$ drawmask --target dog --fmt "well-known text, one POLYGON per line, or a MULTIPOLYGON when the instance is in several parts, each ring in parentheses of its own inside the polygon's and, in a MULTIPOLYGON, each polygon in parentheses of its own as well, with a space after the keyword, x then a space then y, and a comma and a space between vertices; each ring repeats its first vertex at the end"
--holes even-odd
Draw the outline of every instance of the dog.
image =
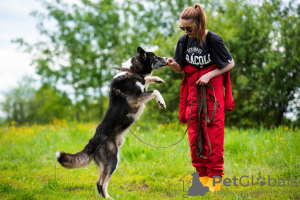
POLYGON ((110 198, 107 190, 109 179, 116 169, 119 161, 119 149, 124 140, 124 136, 129 128, 141 115, 145 107, 144 103, 154 98, 155 98, 160 108, 166 108, 165 102, 159 91, 155 90, 151 91, 146 91, 150 83, 165 83, 162 79, 156 76, 150 76, 154 70, 167 66, 167 58, 157 56, 152 52, 146 52, 141 47, 137 47, 137 55, 133 57, 123 64, 121 69, 126 70, 115 75, 111 83, 109 97, 109 106, 101 122, 97 127, 95 133, 83 150, 75 154, 71 154, 62 152, 57 152, 56 155, 57 160, 64 168, 80 168, 89 165, 93 159, 100 170, 100 175, 96 183, 99 195, 105 198, 110 198))

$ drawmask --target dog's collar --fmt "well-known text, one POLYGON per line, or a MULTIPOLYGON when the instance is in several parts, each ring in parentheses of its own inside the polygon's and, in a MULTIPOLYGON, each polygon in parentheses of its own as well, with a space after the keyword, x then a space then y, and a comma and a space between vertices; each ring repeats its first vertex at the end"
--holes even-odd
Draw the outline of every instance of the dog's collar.
POLYGON ((136 74, 143 75, 143 74, 135 72, 129 69, 125 68, 113 67, 115 69, 120 71, 124 71, 136 74))

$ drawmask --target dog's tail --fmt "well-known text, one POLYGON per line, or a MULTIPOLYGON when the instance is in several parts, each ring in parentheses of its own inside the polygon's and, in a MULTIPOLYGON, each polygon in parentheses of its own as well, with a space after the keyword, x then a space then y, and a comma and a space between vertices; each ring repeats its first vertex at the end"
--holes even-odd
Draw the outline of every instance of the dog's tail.
POLYGON ((75 154, 71 154, 62 152, 57 152, 56 155, 57 160, 63 167, 72 169, 73 168, 80 168, 89 165, 91 161, 93 158, 93 149, 91 144, 89 143, 88 143, 83 150, 75 154))

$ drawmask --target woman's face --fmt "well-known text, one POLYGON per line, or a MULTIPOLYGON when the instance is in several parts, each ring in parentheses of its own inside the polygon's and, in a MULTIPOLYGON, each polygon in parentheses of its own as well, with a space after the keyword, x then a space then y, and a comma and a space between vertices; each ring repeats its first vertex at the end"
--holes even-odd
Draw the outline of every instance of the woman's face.
POLYGON ((192 19, 186 20, 185 19, 181 19, 180 22, 181 24, 182 25, 180 26, 185 28, 184 31, 189 37, 196 37, 196 31, 197 33, 196 26, 195 21, 194 23, 192 19), (188 31, 193 30, 190 32, 188 31))

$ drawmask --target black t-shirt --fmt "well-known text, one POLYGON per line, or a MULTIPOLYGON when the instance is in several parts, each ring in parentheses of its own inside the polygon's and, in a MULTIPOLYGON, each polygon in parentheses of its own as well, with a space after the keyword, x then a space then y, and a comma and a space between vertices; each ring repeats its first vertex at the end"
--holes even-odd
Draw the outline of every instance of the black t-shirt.
POLYGON ((190 37, 185 33, 178 41, 175 53, 174 60, 183 68, 187 62, 192 65, 198 68, 202 68, 212 66, 210 65, 217 64, 218 69, 221 69, 228 65, 232 58, 232 57, 221 37, 216 34, 210 31, 206 36, 206 40, 203 45, 203 49, 200 45, 200 41, 195 38, 188 38, 187 43, 186 55, 184 55, 184 49, 183 51, 185 40, 186 42, 186 37, 190 37), (207 40, 208 34, 210 34, 211 42, 211 47, 210 46, 211 53, 208 49, 207 44, 207 40))

